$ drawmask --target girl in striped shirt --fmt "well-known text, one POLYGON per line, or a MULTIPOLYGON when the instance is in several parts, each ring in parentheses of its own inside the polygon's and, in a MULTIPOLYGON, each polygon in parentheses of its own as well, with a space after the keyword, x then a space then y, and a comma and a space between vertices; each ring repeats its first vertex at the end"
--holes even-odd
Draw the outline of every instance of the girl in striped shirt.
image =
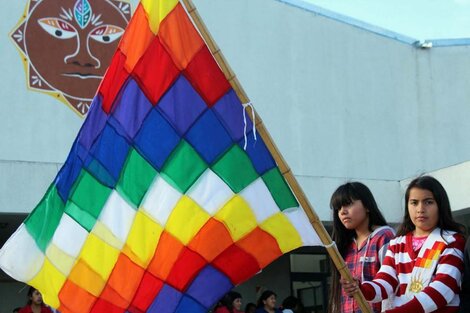
POLYGON ((351 295, 360 288, 368 301, 376 302, 386 299, 391 299, 391 308, 385 308, 384 312, 390 313, 453 312, 458 312, 460 287, 463 267, 463 252, 465 241, 463 234, 463 227, 452 219, 449 200, 446 192, 442 185, 435 179, 429 176, 422 176, 413 180, 408 186, 405 196, 405 216, 395 239, 391 241, 382 265, 373 281, 359 283, 358 280, 351 281, 341 280, 345 292, 351 295))

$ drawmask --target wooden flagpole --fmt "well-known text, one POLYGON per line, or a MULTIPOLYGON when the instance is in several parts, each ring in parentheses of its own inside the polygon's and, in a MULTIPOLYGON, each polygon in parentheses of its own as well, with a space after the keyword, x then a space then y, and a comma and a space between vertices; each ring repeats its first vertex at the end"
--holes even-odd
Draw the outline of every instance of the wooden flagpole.
MULTIPOLYGON (((258 132, 261 136, 276 162, 283 176, 289 184, 294 194, 308 217, 310 222, 326 249, 342 277, 351 280, 352 276, 345 263, 336 246, 321 222, 297 181, 291 170, 282 156, 265 127, 261 119, 252 106, 248 106, 254 115, 256 121, 255 125, 258 132)), ((243 104, 250 103, 249 99, 234 73, 205 25, 195 6, 191 0, 182 0, 195 25, 204 39, 215 59, 240 100, 243 104)), ((360 291, 353 296, 364 313, 372 313, 371 308, 360 291)))

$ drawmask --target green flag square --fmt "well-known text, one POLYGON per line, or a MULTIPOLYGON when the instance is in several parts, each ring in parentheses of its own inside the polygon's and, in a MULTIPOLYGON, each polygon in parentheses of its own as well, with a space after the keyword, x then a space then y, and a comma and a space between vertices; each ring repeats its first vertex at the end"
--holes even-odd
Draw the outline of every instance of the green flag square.
POLYGON ((51 185, 46 193, 40 202, 24 222, 28 231, 35 240, 39 248, 45 253, 48 245, 53 236, 62 216, 64 208, 64 204, 57 191, 55 185, 51 185))
POLYGON ((111 189, 103 185, 94 177, 86 171, 82 170, 79 177, 72 188, 73 192, 70 198, 70 200, 76 204, 81 210, 85 211, 89 214, 96 219, 100 215, 101 211, 109 196, 111 192, 111 189))
POLYGON ((238 145, 234 145, 214 164, 212 168, 215 173, 224 180, 231 189, 236 193, 238 193, 259 177, 253 166, 248 156, 238 145))
POLYGON ((162 170, 162 177, 170 184, 184 194, 189 188, 204 171, 207 167, 207 165, 192 146, 184 140, 181 141, 167 160, 162 170))
POLYGON ((149 163, 134 149, 132 149, 128 156, 116 188, 121 195, 125 199, 136 208, 138 208, 151 183, 157 174, 157 170, 149 163))
POLYGON ((281 211, 286 209, 299 206, 296 199, 282 175, 277 167, 276 167, 265 173, 262 177, 276 203, 280 207, 281 211))

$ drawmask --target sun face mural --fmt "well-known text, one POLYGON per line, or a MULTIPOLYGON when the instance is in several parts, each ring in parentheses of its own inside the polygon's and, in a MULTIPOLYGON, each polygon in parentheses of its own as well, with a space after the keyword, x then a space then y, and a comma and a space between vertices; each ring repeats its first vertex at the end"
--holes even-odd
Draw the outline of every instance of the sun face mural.
POLYGON ((28 88, 35 91, 44 92, 53 96, 69 106, 82 117, 86 114, 93 97, 117 47, 120 38, 124 32, 131 15, 130 3, 126 0, 28 0, 24 14, 10 35, 22 55, 28 82, 28 88))

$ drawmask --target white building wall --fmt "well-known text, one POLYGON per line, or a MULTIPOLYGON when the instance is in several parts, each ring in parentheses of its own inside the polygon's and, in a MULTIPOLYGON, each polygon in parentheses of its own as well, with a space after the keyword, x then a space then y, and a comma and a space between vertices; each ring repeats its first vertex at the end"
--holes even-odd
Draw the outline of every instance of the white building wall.
MULTIPOLYGON (((428 173, 426 173, 438 179, 446 190, 448 194, 452 210, 454 210, 470 208, 469 186, 470 168, 470 161, 466 162, 428 173)), ((408 178, 400 182, 401 188, 404 193, 409 183, 411 182, 412 178, 408 178)))
POLYGON ((0 212, 17 213, 30 212, 40 200, 57 173, 61 163, 65 161, 69 150, 83 120, 70 109, 49 95, 28 90, 22 61, 20 55, 11 41, 9 34, 23 14, 27 0, 3 2, 0 8, 0 75, 0 212))
MULTIPOLYGON (((361 180, 370 186, 387 218, 396 222, 397 211, 401 212, 402 200, 399 181, 420 173, 433 171, 470 160, 470 146, 466 142, 470 127, 466 119, 470 112, 470 91, 469 84, 470 62, 468 45, 442 47, 422 50, 387 35, 381 35, 351 24, 274 0, 194 0, 197 7, 290 166, 322 219, 329 220, 328 200, 334 189, 346 180, 361 180)), ((2 86, 0 90, 0 147, 0 212, 29 212, 39 200, 64 160, 82 121, 75 113, 49 96, 26 90, 22 63, 16 50, 7 35, 22 14, 26 0, 9 2, 7 10, 0 10, 0 38, 2 86)))
POLYGON ((361 180, 370 186, 389 222, 397 222, 401 219, 403 203, 399 180, 470 160, 470 147, 465 139, 470 130, 467 119, 470 109, 470 62, 468 45, 420 49, 409 43, 396 39, 388 32, 373 32, 337 19, 328 17, 277 1, 267 0, 245 1, 222 1, 196 0, 199 11, 238 77, 274 139, 322 220, 329 220, 328 199, 338 185, 348 180, 361 180))

